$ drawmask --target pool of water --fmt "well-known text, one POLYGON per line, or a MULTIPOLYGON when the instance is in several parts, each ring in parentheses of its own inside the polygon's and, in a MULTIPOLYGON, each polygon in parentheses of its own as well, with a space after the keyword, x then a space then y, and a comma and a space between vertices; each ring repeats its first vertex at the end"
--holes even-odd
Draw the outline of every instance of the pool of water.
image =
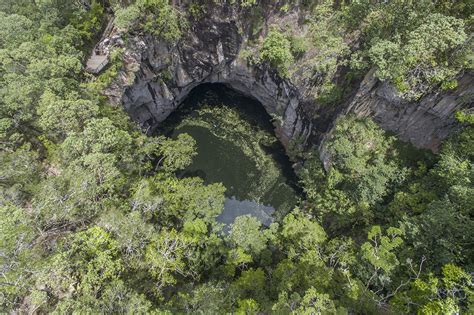
POLYGON ((269 225, 273 220, 282 216, 295 206, 299 197, 299 190, 296 184, 296 178, 283 148, 274 135, 271 119, 260 103, 237 93, 223 85, 215 84, 205 84, 194 89, 176 112, 169 117, 158 132, 163 133, 173 138, 182 133, 187 133, 195 139, 197 144, 197 153, 190 166, 177 175, 182 176, 199 176, 207 183, 221 182, 226 188, 226 199, 223 212, 217 219, 227 225, 231 224, 237 216, 248 214, 256 217, 265 225, 269 225))

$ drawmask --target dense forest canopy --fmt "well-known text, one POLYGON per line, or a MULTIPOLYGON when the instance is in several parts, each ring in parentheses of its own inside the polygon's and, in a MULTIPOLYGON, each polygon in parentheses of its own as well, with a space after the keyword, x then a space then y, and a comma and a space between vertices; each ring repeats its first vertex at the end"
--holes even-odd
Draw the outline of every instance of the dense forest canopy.
MULTIPOLYGON (((393 313, 450 314, 474 312, 473 274, 474 270, 474 119, 471 112, 456 113, 462 128, 444 142, 438 155, 415 148, 381 129, 372 120, 349 115, 339 119, 326 140, 326 151, 331 157, 331 166, 324 168, 316 148, 289 151, 290 158, 300 162, 297 172, 304 195, 296 208, 266 228, 252 216, 239 216, 227 234, 215 219, 223 210, 225 186, 218 183, 206 185, 200 177, 179 177, 177 172, 190 164, 195 153, 195 141, 187 135, 171 138, 145 135, 121 108, 111 106, 101 92, 112 82, 122 66, 122 50, 113 51, 110 65, 97 77, 84 71, 85 62, 112 13, 117 27, 130 32, 144 32, 170 42, 178 41, 190 24, 211 5, 230 5, 246 12, 258 12, 264 1, 252 0, 230 1, 100 0, 0 0, 0 298, 1 312, 66 313, 195 313, 360 314, 393 313)), ((474 4, 471 0, 375 1, 328 1, 284 0, 272 2, 284 14, 296 7, 307 11, 309 32, 302 38, 274 25, 242 55, 251 63, 267 63, 285 77, 291 76, 293 62, 315 47, 319 50, 311 60, 311 68, 321 81, 313 97, 328 106, 342 101, 344 87, 336 77, 337 69, 344 68, 348 76, 359 77, 371 69, 379 80, 392 83, 404 98, 414 101, 429 93, 456 89, 458 75, 473 68, 472 40, 474 4)))

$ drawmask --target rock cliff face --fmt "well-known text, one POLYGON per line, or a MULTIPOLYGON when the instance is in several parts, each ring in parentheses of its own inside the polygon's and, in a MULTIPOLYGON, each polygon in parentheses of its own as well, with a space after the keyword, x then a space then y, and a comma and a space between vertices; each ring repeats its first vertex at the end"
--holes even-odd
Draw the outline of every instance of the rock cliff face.
MULTIPOLYGON (((152 130, 179 106, 193 88, 203 83, 223 83, 240 92, 259 101, 270 115, 274 116, 276 134, 287 149, 291 142, 306 147, 319 144, 330 129, 338 116, 350 113, 371 117, 383 128, 395 133, 404 140, 409 141, 419 147, 437 150, 441 142, 452 131, 458 127, 453 115, 459 109, 473 107, 473 79, 471 74, 466 74, 460 79, 458 88, 454 91, 433 94, 425 97, 418 103, 411 103, 398 98, 394 87, 376 80, 370 72, 361 83, 357 93, 343 104, 331 107, 320 106, 311 96, 309 83, 303 70, 290 79, 283 79, 275 71, 264 65, 251 65, 243 58, 239 56, 248 43, 244 19, 231 6, 216 6, 207 15, 191 23, 189 29, 177 43, 170 44, 148 35, 129 33, 124 55, 125 69, 105 92, 113 104, 122 104, 131 117, 147 130, 152 130)), ((285 23, 297 23, 298 15, 289 13, 285 18, 285 23)), ((269 16, 268 20, 278 23, 278 16, 269 16)))
POLYGON ((125 52, 126 69, 105 93, 113 103, 122 103, 127 112, 146 129, 153 129, 181 104, 193 88, 203 83, 222 83, 243 94, 259 101, 270 115, 280 118, 275 120, 276 134, 286 147, 291 139, 301 139, 306 142, 313 128, 311 122, 302 112, 297 89, 291 83, 280 78, 275 71, 264 66, 251 66, 238 55, 246 38, 240 34, 236 20, 224 17, 238 15, 227 12, 220 12, 209 17, 193 23, 186 35, 175 46, 146 35, 131 36, 125 52))
POLYGON ((379 82, 370 71, 360 85, 359 91, 345 110, 345 113, 354 113, 359 116, 372 117, 383 129, 393 132, 402 140, 411 142, 417 147, 429 149, 436 152, 442 141, 453 131, 460 127, 454 116, 457 110, 472 108, 474 99, 474 78, 472 73, 466 73, 458 79, 458 87, 452 91, 444 91, 427 95, 418 102, 409 102, 398 97, 394 87, 386 83, 379 82))

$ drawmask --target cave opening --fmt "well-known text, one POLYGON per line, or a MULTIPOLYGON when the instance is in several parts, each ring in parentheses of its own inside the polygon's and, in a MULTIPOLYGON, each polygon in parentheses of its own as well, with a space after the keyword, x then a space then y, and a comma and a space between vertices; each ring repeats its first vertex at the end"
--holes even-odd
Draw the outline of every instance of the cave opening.
POLYGON ((207 184, 221 182, 226 188, 226 199, 223 212, 217 219, 228 226, 237 216, 249 214, 255 217, 268 226, 274 219, 278 220, 296 205, 301 193, 294 170, 282 144, 276 137, 271 117, 259 101, 243 94, 222 83, 203 83, 192 89, 178 108, 157 128, 156 133, 173 138, 184 132, 196 139, 197 153, 191 165, 177 175, 181 177, 194 176, 201 177, 207 184))

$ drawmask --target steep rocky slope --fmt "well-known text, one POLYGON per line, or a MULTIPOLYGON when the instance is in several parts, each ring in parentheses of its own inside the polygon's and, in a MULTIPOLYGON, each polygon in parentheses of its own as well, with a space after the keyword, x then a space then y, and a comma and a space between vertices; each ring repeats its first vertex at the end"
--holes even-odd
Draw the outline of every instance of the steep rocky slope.
POLYGON ((457 90, 451 91, 444 91, 427 95, 417 102, 410 102, 398 97, 395 88, 374 78, 371 71, 361 83, 357 94, 346 109, 345 113, 353 112, 360 116, 372 117, 381 127, 394 133, 402 140, 409 141, 418 147, 430 149, 436 152, 442 140, 453 131, 460 127, 454 116, 456 111, 473 107, 474 87, 473 73, 466 73, 459 78, 457 90))
MULTIPOLYGON (((144 129, 152 130, 174 110, 178 107, 192 89, 202 83, 211 82, 223 83, 244 94, 258 100, 275 119, 276 134, 288 149, 291 142, 308 147, 320 143, 338 116, 350 113, 371 117, 383 128, 396 134, 403 140, 409 141, 419 147, 436 151, 441 143, 458 125, 453 115, 459 109, 472 108, 474 91, 472 73, 466 73, 460 79, 456 90, 430 94, 415 103, 399 98, 393 86, 377 80, 370 71, 358 86, 347 94, 346 101, 336 106, 323 106, 317 103, 311 93, 314 83, 308 80, 309 74, 305 70, 295 72, 287 79, 280 77, 277 72, 262 64, 250 64, 242 56, 242 51, 249 46, 250 33, 241 12, 231 6, 212 6, 205 16, 191 22, 189 28, 177 43, 171 44, 145 34, 121 34, 116 28, 101 46, 121 45, 125 47, 124 59, 125 68, 105 93, 114 104, 123 104, 125 109, 144 129), (127 37, 126 44, 122 44, 122 37, 127 37)), ((290 24, 304 32, 304 25, 297 26, 301 18, 301 12, 294 11, 283 15, 278 12, 269 12, 265 17, 265 26, 281 23, 290 24)), ((297 61, 300 65, 307 61, 303 58, 297 61)))

